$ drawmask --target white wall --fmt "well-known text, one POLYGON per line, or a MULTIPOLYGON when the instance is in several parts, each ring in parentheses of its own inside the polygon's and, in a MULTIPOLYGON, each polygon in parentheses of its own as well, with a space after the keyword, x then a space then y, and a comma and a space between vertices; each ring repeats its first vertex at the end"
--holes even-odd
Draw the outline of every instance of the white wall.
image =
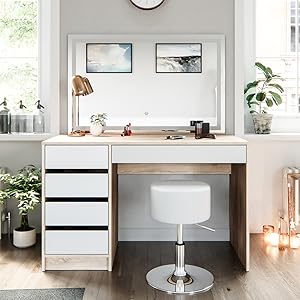
POLYGON ((145 34, 150 33, 171 34, 225 34, 226 38, 226 111, 227 122, 226 127, 227 133, 233 133, 234 105, 234 0, 168 0, 158 9, 151 11, 144 11, 137 9, 131 4, 129 0, 61 0, 61 129, 64 134, 67 130, 67 37, 68 34, 145 34))
POLYGON ((278 225, 279 215, 282 211, 283 207, 282 190, 282 168, 290 166, 300 166, 300 157, 299 153, 300 141, 296 142, 283 140, 263 141, 257 141, 250 140, 248 147, 248 176, 249 214, 250 232, 261 232, 263 224, 272 224, 276 226, 278 225))

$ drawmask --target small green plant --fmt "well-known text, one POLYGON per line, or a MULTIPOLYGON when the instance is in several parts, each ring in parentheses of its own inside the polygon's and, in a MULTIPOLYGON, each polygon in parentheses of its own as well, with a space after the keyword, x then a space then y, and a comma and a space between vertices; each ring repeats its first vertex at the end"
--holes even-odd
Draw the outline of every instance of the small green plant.
POLYGON ((91 124, 98 125, 96 124, 101 124, 103 127, 105 124, 105 120, 107 120, 107 114, 105 113, 99 113, 92 115, 90 118, 90 119, 91 124))
POLYGON ((281 76, 274 74, 271 68, 267 67, 257 61, 254 66, 259 69, 263 74, 265 78, 263 79, 256 80, 252 82, 248 83, 244 91, 244 95, 248 94, 246 97, 246 101, 251 113, 266 113, 263 107, 264 103, 268 107, 272 107, 274 104, 278 106, 282 103, 281 95, 284 91, 283 87, 277 82, 284 79, 281 76), (253 109, 253 105, 256 109, 258 106, 258 111, 255 109, 253 109))
POLYGON ((6 199, 15 198, 18 202, 18 209, 21 216, 21 224, 18 230, 23 231, 27 231, 33 228, 29 227, 28 213, 30 210, 34 210, 36 206, 40 203, 41 195, 41 170, 35 166, 29 165, 20 170, 16 175, 6 174, 0 174, 0 179, 6 186, 5 190, 0 190, 0 201, 5 201, 6 199))

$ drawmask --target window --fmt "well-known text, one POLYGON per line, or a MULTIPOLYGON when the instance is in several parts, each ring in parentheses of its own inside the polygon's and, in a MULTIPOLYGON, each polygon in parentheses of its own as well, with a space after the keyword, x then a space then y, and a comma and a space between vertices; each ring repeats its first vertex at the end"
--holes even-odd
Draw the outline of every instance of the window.
MULTIPOLYGON (((298 3, 298 12, 297 14, 296 7, 296 2, 299 2, 296 0, 291 0, 286 4, 289 5, 288 10, 290 13, 290 14, 289 18, 290 22, 288 22, 288 30, 290 30, 290 50, 291 52, 295 52, 296 50, 296 28, 297 24, 299 27, 300 15, 300 3, 298 3), (296 22, 296 18, 298 18, 298 23, 296 22)), ((298 35, 298 47, 300 41, 298 35)))
POLYGON ((3 97, 7 97, 9 104, 9 108, 12 110, 18 107, 18 103, 21 99, 27 107, 28 112, 32 111, 35 107, 34 103, 40 98, 45 108, 45 134, 11 135, 0 135, 0 140, 13 140, 17 141, 28 140, 42 140, 51 135, 59 134, 59 109, 60 59, 60 0, 0 0, 0 104, 3 100, 3 97))
MULTIPOLYGON (((299 33, 300 29, 298 24, 300 24, 300 0, 256 0, 256 60, 272 68, 275 73, 282 76, 285 80, 282 84, 285 90, 283 97, 283 104, 277 107, 275 105, 271 110, 273 114, 278 115, 299 114, 300 118, 300 105, 298 100, 300 96, 299 89, 299 65, 300 37, 299 33), (298 39, 298 44, 295 43, 298 39), (298 6, 298 12, 296 8, 298 6)), ((260 75, 258 72, 257 76, 259 79, 260 75)))
POLYGON ((38 0, 0 0, 0 104, 5 96, 8 100, 9 108, 16 109, 21 99, 29 111, 33 111, 34 105, 38 97, 38 72, 39 68, 38 49, 38 0))

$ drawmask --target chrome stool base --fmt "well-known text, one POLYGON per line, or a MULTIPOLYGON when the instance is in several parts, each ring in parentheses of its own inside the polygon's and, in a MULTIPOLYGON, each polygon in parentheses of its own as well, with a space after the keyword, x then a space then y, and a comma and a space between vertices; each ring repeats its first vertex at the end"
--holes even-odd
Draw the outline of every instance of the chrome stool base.
POLYGON ((173 275, 175 268, 175 264, 170 264, 157 267, 149 271, 146 276, 147 283, 152 287, 158 290, 171 294, 191 295, 199 293, 203 293, 209 291, 213 287, 214 281, 214 276, 208 271, 202 268, 196 266, 190 265, 185 265, 185 269, 187 273, 187 276, 191 278, 191 280, 188 280, 186 284, 183 284, 185 280, 181 279, 177 280, 177 284, 169 283, 172 282, 170 278, 174 279, 173 275))

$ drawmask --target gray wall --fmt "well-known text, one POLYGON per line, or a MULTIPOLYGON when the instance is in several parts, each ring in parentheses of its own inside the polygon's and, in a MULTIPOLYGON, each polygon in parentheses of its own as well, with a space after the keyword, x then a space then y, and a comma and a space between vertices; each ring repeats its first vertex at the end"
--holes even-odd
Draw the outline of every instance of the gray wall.
POLYGON ((163 6, 154 11, 144 11, 137 9, 127 0, 61 0, 61 128, 63 133, 67 131, 67 47, 67 34, 100 34, 111 33, 137 34, 150 33, 207 34, 225 34, 226 38, 226 76, 227 80, 226 85, 226 129, 228 134, 233 133, 234 125, 234 46, 234 0, 166 0, 163 6))
MULTIPOLYGON (((144 33, 213 34, 225 34, 226 39, 226 132, 232 135, 234 127, 234 0, 167 0, 163 6, 153 11, 141 11, 132 6, 128 0, 61 0, 61 99, 61 133, 67 133, 67 34, 98 34, 113 33, 140 34, 144 33)), ((120 199, 122 207, 120 217, 121 235, 130 239, 130 234, 142 226, 146 227, 147 233, 151 236, 153 227, 163 229, 161 225, 155 223, 149 218, 148 200, 145 191, 154 177, 139 178, 134 176, 130 177, 125 176, 120 179, 120 199), (141 186, 140 190, 136 188, 134 194, 129 192, 128 186, 135 183, 140 180, 135 186, 141 186), (132 216, 139 216, 134 223, 132 216)), ((41 158, 40 143, 34 142, 29 143, 19 142, 0 142, 0 165, 4 165, 14 170, 18 169, 27 164, 32 163, 40 165, 41 158)), ((223 175, 222 178, 216 177, 207 177, 206 180, 219 189, 215 192, 214 204, 211 223, 219 228, 221 233, 228 228, 227 208, 228 200, 227 178, 223 175)), ((31 218, 35 226, 39 227, 39 210, 31 218)), ((221 236, 225 237, 226 233, 221 236)))

